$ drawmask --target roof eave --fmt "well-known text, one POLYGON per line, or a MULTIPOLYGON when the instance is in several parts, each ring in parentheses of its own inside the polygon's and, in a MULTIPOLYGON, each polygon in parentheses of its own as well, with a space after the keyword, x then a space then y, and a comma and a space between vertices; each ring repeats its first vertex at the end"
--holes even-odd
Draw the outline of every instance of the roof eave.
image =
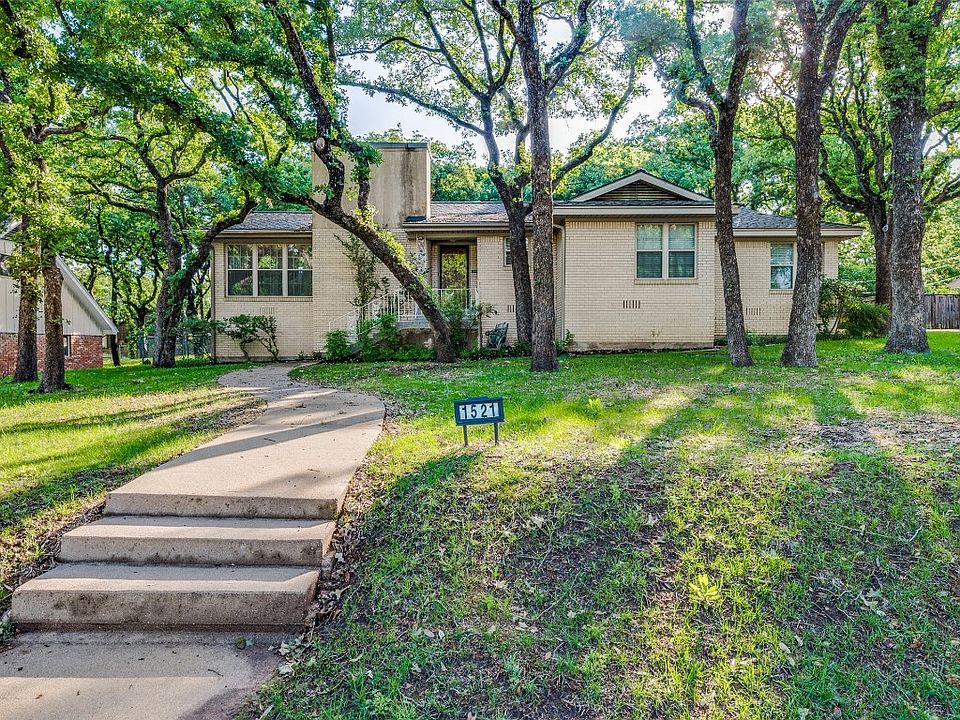
POLYGON ((221 231, 219 237, 227 236, 231 237, 280 236, 293 236, 297 235, 308 234, 312 232, 312 228, 309 227, 300 229, 251 229, 239 230, 233 229, 221 231))
POLYGON ((472 222, 466 223, 456 222, 422 222, 404 223, 400 226, 405 230, 418 231, 468 230, 502 229, 509 228, 509 223, 505 221, 492 221, 488 222, 472 222))
MULTIPOLYGON (((798 231, 794 228, 734 228, 734 235, 742 237, 750 237, 759 235, 781 237, 796 237, 798 231)), ((848 228, 821 228, 821 236, 834 237, 852 237, 861 236, 864 232, 864 228, 858 227, 850 227, 848 228)))
POLYGON ((79 297, 81 301, 96 319, 99 328, 104 335, 118 335, 118 329, 110 318, 89 291, 83 285, 72 271, 61 258, 57 256, 56 263, 64 281, 79 297))

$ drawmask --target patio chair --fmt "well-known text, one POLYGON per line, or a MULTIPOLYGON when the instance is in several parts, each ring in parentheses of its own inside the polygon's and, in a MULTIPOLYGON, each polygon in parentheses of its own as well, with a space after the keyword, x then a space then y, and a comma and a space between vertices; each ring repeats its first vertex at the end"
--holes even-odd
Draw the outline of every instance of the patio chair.
POLYGON ((485 332, 487 342, 486 346, 488 349, 499 350, 505 345, 509 324, 505 322, 497 324, 492 330, 485 332))

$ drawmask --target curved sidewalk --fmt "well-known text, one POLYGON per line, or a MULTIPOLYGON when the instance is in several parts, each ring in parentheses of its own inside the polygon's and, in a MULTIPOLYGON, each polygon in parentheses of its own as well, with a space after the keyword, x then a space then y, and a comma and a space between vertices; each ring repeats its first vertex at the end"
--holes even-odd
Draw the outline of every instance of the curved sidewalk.
POLYGON ((65 534, 59 566, 18 588, 13 601, 13 619, 18 626, 43 629, 16 636, 14 646, 0 654, 0 717, 25 718, 204 718, 231 717, 245 697, 267 678, 281 660, 267 649, 306 617, 318 576, 318 569, 352 476, 382 428, 384 405, 374 398, 296 383, 287 376, 293 366, 273 365, 228 373, 220 383, 261 395, 269 405, 252 423, 235 429, 131 481, 108 496, 104 519, 65 534), (257 638, 253 645, 237 644, 237 638, 257 638))

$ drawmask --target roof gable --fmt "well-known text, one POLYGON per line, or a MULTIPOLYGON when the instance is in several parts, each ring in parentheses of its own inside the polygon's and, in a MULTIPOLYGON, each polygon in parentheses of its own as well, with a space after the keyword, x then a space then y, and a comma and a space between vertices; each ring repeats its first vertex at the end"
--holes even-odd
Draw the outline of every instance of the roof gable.
MULTIPOLYGON (((61 257, 56 256, 56 265, 60 272, 63 279, 63 290, 71 293, 77 301, 81 308, 89 314, 91 318, 104 335, 114 335, 118 333, 117 327, 92 295, 83 285, 70 268, 61 257)), ((21 222, 15 220, 0 232, 0 252, 12 252, 12 240, 10 236, 20 229, 21 222)))
POLYGON ((591 201, 596 202, 653 201, 661 200, 666 201, 684 200, 698 202, 712 202, 712 199, 704 195, 694 192, 646 172, 641 170, 582 194, 571 199, 571 203, 591 201))

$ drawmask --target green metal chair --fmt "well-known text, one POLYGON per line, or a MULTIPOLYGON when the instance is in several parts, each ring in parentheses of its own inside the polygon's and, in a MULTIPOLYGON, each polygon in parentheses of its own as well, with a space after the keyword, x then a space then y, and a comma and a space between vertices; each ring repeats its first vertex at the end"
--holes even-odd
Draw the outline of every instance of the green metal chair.
POLYGON ((504 347, 506 340, 509 324, 505 322, 497 324, 492 330, 485 332, 487 342, 486 347, 489 349, 498 350, 504 347))

